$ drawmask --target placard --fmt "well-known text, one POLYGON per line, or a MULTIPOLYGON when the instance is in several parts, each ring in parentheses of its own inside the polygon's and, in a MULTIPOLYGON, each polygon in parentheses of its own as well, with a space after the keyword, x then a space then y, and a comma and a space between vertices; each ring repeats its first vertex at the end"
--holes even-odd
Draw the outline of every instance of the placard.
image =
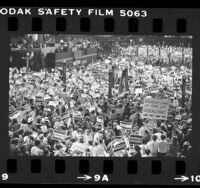
POLYGON ((167 120, 167 119, 169 104, 170 101, 166 99, 157 99, 149 98, 145 98, 144 101, 142 113, 142 118, 155 119, 163 120, 167 120))

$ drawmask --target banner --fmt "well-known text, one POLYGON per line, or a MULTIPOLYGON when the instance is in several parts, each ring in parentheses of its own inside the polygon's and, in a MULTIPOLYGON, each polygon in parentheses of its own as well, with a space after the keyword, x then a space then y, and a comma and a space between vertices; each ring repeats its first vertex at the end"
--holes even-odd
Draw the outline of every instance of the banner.
POLYGON ((156 84, 155 84, 151 86, 150 85, 149 89, 151 93, 155 93, 159 92, 159 86, 156 84))
POLYGON ((19 111, 15 111, 15 112, 9 115, 9 117, 11 120, 20 118, 21 113, 19 111))
POLYGON ((143 136, 141 135, 132 134, 130 137, 130 145, 131 147, 136 144, 139 145, 141 145, 142 144, 143 136))
POLYGON ((73 115, 74 120, 82 120, 83 118, 81 112, 77 111, 75 111, 74 110, 73 115))
POLYGON ((43 96, 36 96, 36 103, 41 102, 43 102, 43 96))
POLYGON ((69 118, 70 117, 68 113, 67 112, 60 115, 62 121, 63 121, 69 118))
POLYGON ((123 137, 119 136, 116 136, 114 140, 113 147, 113 151, 116 152, 122 150, 126 148, 126 143, 123 137))
POLYGON ((173 97, 174 95, 173 91, 172 91, 168 89, 165 91, 166 96, 169 97, 173 97))
POLYGON ((53 139, 57 140, 61 140, 61 141, 65 139, 66 135, 66 132, 64 131, 54 129, 53 131, 52 138, 53 139))
POLYGON ((124 129, 130 129, 131 131, 132 127, 132 122, 126 122, 120 121, 120 127, 124 129))
POLYGON ((154 119, 167 120, 167 119, 169 104, 170 101, 166 99, 159 99, 148 98, 144 99, 144 101, 142 113, 142 118, 154 119))

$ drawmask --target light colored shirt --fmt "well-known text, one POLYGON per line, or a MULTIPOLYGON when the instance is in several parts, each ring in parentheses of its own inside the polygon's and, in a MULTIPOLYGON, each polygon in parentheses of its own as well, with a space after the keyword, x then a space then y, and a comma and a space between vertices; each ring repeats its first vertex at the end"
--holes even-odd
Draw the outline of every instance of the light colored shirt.
POLYGON ((42 149, 41 151, 38 147, 34 146, 31 148, 31 155, 34 156, 41 156, 42 154, 42 149))
POLYGON ((146 146, 146 149, 149 149, 151 151, 151 155, 153 156, 157 155, 158 149, 158 142, 156 141, 151 140, 153 141, 149 141, 146 146))
POLYGON ((168 147, 167 141, 165 140, 163 140, 159 142, 158 147, 158 152, 161 153, 167 153, 168 147))

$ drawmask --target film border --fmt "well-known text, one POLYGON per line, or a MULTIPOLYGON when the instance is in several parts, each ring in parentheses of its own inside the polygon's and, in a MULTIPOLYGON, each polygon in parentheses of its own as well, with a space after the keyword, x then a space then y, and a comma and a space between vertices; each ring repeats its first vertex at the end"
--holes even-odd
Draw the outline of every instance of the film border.
MULTIPOLYGON (((142 35, 146 34, 150 35, 154 35, 152 28, 152 18, 159 18, 163 20, 163 31, 155 34, 158 35, 168 34, 175 35, 181 35, 184 33, 176 33, 176 19, 183 18, 187 20, 187 30, 184 35, 193 35, 193 102, 193 129, 193 140, 192 159, 189 158, 181 160, 186 162, 186 175, 188 175, 200 173, 200 152, 199 139, 200 127, 197 125, 200 119, 198 113, 200 90, 198 88, 200 77, 198 73, 198 66, 200 50, 199 46, 200 42, 200 26, 197 20, 200 16, 199 10, 189 10, 175 9, 171 10, 167 9, 146 9, 149 13, 148 17, 143 19, 139 19, 139 30, 137 34, 142 35)), ((138 173, 135 175, 127 175, 126 171, 127 161, 131 159, 112 158, 114 166, 114 173, 109 175, 110 179, 108 183, 123 184, 178 184, 173 179, 175 175, 173 165, 178 159, 169 159, 165 160, 159 159, 162 163, 162 175, 152 175, 149 173, 151 168, 150 166, 153 159, 137 159, 138 165, 138 173), (142 170, 148 168, 149 170, 142 170)), ((21 158, 17 157, 17 168, 20 172, 8 174, 10 177, 7 182, 26 182, 24 183, 33 182, 72 183, 83 183, 82 181, 78 181, 75 177, 79 175, 78 170, 79 159, 80 160, 85 158, 66 158, 65 161, 66 169, 64 175, 54 175, 54 162, 56 158, 41 158, 42 170, 40 174, 30 174, 30 168, 26 166, 29 164, 32 158, 22 157, 21 158), (73 173, 68 169, 74 169, 73 173)), ((3 87, 1 91, 1 109, 2 119, 0 137, 0 145, 1 151, 0 159, 1 169, 0 174, 4 173, 6 169, 6 160, 13 157, 8 157, 8 147, 7 126, 8 122, 7 118, 8 94, 8 84, 5 80, 8 76, 8 67, 9 47, 8 47, 11 31, 7 31, 7 27, 1 27, 0 32, 1 41, 0 46, 0 51, 2 62, 6 62, 0 70, 0 80, 3 87)), ((115 18, 115 31, 110 34, 114 34, 128 35, 136 33, 130 33, 127 26, 128 18, 115 18)), ((35 31, 31 31, 31 23, 32 16, 28 17, 19 16, 19 25, 18 30, 13 32, 22 34, 31 33, 35 33, 35 31)), ((90 34, 107 34, 103 29, 104 18, 94 17, 90 17, 91 27, 90 34), (98 21, 98 25, 94 24, 98 21)), ((79 23, 80 17, 74 16, 66 19, 69 26, 67 30, 67 34, 88 34, 87 32, 82 33, 79 29, 80 27, 79 23)), ((46 16, 42 18, 43 26, 43 30, 36 33, 49 33, 58 34, 55 30, 55 21, 56 17, 50 17, 46 16)), ((90 163, 90 170, 89 174, 103 174, 102 166, 104 158, 86 158, 90 163)), ((5 26, 7 25, 7 16, 0 17, 0 22, 5 26)), ((91 183, 101 183, 92 181, 91 183)))

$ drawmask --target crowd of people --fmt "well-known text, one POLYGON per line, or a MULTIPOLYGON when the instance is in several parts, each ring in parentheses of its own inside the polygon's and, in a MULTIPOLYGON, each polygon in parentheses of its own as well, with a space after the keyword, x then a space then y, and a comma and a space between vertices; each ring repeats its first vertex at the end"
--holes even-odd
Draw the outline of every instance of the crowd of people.
POLYGON ((10 149, 10 155, 29 156, 83 156, 106 157, 188 157, 191 155, 192 141, 192 48, 184 48, 184 51, 178 47, 162 46, 160 53, 157 46, 144 45, 139 48, 133 46, 123 47, 117 44, 114 51, 109 54, 104 52, 101 45, 97 40, 85 39, 77 39, 75 44, 83 43, 86 45, 90 44, 98 48, 99 57, 97 61, 86 65, 75 65, 66 69, 66 83, 63 82, 63 73, 62 68, 56 67, 53 69, 43 69, 38 72, 33 72, 28 70, 24 67, 20 69, 11 67, 9 71, 9 127, 10 149), (142 118, 142 114, 144 99, 149 98, 169 99, 169 105, 168 115, 166 120, 142 118), (121 78, 122 73, 125 68, 128 69, 128 89, 120 90, 121 78), (114 72, 114 85, 111 96, 109 96, 109 73, 112 68, 114 72), (131 144, 131 135, 140 135, 142 138, 141 143, 135 144, 131 144), (183 75, 186 80, 184 101, 182 95, 182 83, 183 75), (121 126, 121 122, 127 123, 131 123, 131 129, 127 129, 121 126), (167 89, 174 91, 170 97, 162 93, 167 89), (157 85, 159 89, 157 92, 151 92, 151 87, 157 85), (117 150, 117 144, 121 143, 121 139, 125 143, 123 147, 117 150), (179 86, 176 90, 174 86, 179 86), (182 52, 184 52, 184 60, 182 52))

